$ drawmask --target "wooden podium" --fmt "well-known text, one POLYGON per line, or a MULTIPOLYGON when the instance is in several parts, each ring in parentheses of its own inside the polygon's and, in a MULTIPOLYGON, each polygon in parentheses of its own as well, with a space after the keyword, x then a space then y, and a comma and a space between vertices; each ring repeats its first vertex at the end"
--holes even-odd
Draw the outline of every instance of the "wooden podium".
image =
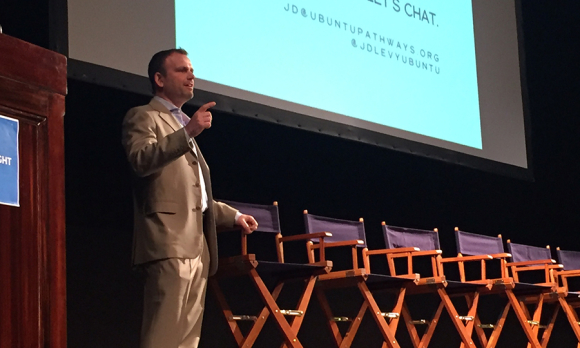
POLYGON ((64 158, 64 134, 63 123, 67 77, 66 60, 64 56, 0 33, 0 115, 19 121, 19 207, 0 205, 0 348, 44 347, 57 348, 66 347, 66 298, 65 243, 64 158))

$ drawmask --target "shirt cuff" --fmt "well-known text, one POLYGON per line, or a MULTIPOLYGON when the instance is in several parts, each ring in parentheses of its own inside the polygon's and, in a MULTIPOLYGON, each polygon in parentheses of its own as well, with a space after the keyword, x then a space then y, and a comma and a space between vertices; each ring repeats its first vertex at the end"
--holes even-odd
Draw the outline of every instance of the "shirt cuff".
POLYGON ((234 225, 236 225, 239 218, 242 214, 242 212, 241 214, 238 210, 238 213, 237 211, 234 219, 234 225))

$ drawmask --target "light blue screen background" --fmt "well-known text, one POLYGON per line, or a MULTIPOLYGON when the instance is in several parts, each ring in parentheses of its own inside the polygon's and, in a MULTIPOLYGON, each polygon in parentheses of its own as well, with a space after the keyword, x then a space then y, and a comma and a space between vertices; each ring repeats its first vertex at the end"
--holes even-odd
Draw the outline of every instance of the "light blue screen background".
POLYGON ((310 1, 222 0, 218 1, 176 0, 176 45, 188 50, 197 78, 260 94, 480 149, 482 144, 471 0, 414 0, 409 4, 404 0, 348 0, 338 1, 322 0, 310 1), (421 12, 417 18, 413 14, 413 7, 421 12), (421 20, 424 10, 428 19, 421 20), (400 12, 395 11, 397 2, 400 12), (436 53, 438 61, 432 58, 436 53))

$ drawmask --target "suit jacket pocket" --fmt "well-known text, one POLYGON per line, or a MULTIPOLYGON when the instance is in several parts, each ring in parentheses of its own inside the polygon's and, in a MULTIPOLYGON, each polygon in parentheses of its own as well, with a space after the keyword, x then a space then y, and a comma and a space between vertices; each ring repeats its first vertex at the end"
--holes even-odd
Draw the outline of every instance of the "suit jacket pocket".
POLYGON ((147 216, 148 215, 155 213, 176 214, 178 209, 178 204, 174 202, 168 201, 156 201, 152 202, 145 203, 144 212, 147 216))

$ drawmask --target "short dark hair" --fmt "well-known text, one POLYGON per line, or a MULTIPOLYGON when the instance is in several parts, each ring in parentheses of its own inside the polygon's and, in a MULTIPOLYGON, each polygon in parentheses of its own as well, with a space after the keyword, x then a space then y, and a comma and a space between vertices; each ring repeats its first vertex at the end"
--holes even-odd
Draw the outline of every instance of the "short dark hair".
POLYGON ((148 68, 148 76, 150 81, 153 94, 155 94, 157 86, 155 80, 155 74, 158 72, 165 76, 166 72, 164 63, 167 57, 174 53, 180 53, 178 54, 188 55, 187 51, 183 49, 179 48, 177 49, 173 49, 165 50, 155 53, 152 57, 149 63, 148 68))

